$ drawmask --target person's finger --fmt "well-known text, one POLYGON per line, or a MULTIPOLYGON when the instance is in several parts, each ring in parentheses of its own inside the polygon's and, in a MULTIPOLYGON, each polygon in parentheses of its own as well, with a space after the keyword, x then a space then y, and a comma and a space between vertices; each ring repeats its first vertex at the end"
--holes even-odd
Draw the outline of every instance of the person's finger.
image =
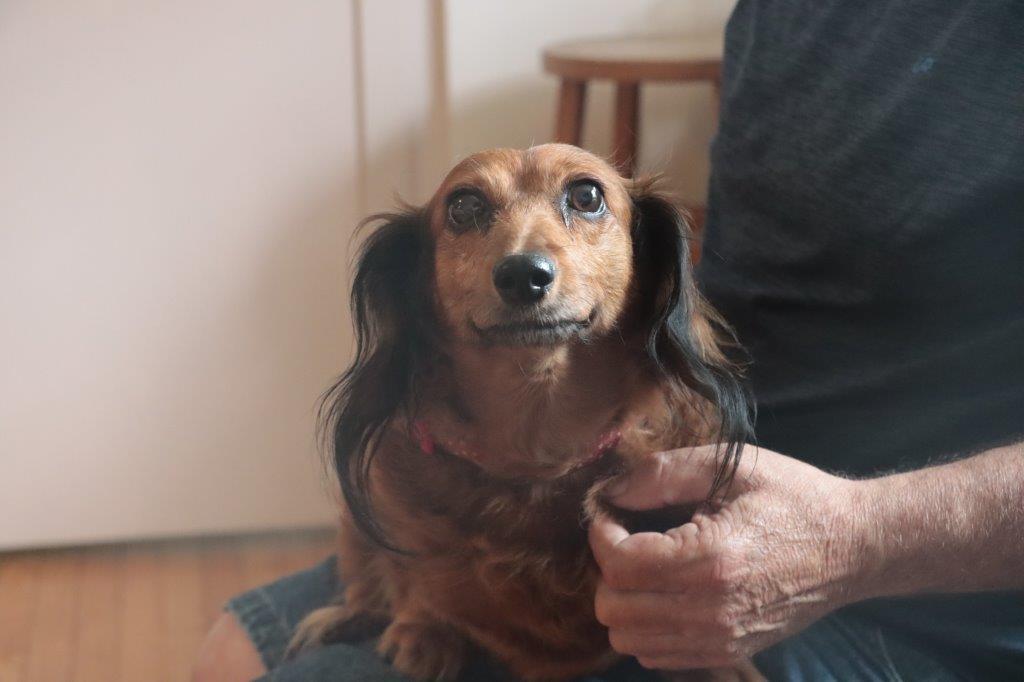
POLYGON ((595 613, 598 621, 608 627, 620 628, 643 634, 658 634, 677 633, 692 626, 699 626, 708 620, 706 614, 713 611, 715 605, 714 598, 696 588, 683 592, 648 592, 615 590, 604 581, 599 581, 595 594, 595 613))
POLYGON ((652 510, 676 505, 699 502, 706 498, 712 487, 718 466, 718 446, 703 446, 657 453, 640 459, 631 470, 609 487, 606 493, 608 502, 618 507, 634 510, 652 510))
POLYGON ((669 633, 649 633, 622 628, 609 628, 609 640, 615 650, 635 656, 647 667, 665 670, 729 666, 742 657, 739 653, 759 650, 748 646, 748 642, 735 641, 724 637, 719 633, 709 632, 701 624, 682 625, 677 631, 669 633))
POLYGON ((678 656, 680 651, 688 651, 692 646, 686 634, 677 633, 663 634, 644 634, 612 627, 609 631, 609 641, 613 649, 622 654, 639 657, 666 658, 678 656))
POLYGON ((678 542, 670 536, 658 533, 645 533, 629 534, 627 530, 606 514, 598 514, 590 526, 589 537, 592 550, 604 580, 616 589, 647 590, 656 590, 662 587, 665 575, 672 571, 678 549, 678 542))
POLYGON ((620 546, 626 539, 630 537, 630 533, 619 523, 607 514, 599 512, 590 524, 588 535, 591 548, 599 567, 623 553, 620 546))
POLYGON ((606 514, 598 514, 591 525, 589 533, 590 544, 604 580, 613 588, 619 590, 663 591, 686 587, 691 581, 688 564, 707 556, 708 551, 699 541, 695 524, 688 524, 665 533, 646 532, 631 534, 621 525, 606 514))

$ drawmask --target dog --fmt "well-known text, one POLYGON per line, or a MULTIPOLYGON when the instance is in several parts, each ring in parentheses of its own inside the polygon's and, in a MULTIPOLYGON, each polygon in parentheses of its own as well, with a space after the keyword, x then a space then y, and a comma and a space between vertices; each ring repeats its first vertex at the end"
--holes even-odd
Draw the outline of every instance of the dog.
POLYGON ((356 360, 325 397, 322 413, 344 502, 338 557, 344 592, 338 602, 307 616, 295 638, 294 649, 383 626, 378 648, 400 672, 421 680, 455 679, 472 653, 481 650, 527 680, 561 680, 607 668, 618 659, 593 611, 598 572, 587 544, 586 520, 601 504, 600 488, 650 453, 696 444, 723 443, 718 484, 724 484, 752 427, 748 399, 736 365, 728 359, 732 333, 694 287, 689 254, 690 231, 684 214, 650 182, 624 179, 603 159, 572 146, 549 143, 524 150, 498 149, 474 154, 456 165, 426 205, 375 217, 358 259, 351 300, 357 340, 356 360))

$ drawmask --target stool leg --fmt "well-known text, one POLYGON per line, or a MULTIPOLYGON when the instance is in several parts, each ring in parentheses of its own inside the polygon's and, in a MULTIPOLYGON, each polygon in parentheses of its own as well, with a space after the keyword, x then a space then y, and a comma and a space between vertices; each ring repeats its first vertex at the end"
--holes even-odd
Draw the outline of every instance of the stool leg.
POLYGON ((616 95, 612 159, 613 163, 620 173, 626 177, 632 177, 634 172, 637 154, 639 131, 639 84, 635 82, 622 82, 617 85, 616 95))
POLYGON ((583 115, 586 90, 586 81, 566 78, 562 80, 560 87, 558 110, 556 120, 555 141, 579 146, 582 138, 583 115))

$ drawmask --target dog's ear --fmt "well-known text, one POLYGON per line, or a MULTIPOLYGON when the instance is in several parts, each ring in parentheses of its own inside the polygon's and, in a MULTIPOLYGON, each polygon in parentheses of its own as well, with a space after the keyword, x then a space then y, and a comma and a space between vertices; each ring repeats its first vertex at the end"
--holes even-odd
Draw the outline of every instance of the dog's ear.
POLYGON ((433 253, 425 211, 411 208, 402 213, 377 215, 367 219, 362 226, 374 228, 361 246, 351 292, 351 308, 356 337, 355 357, 351 365, 322 399, 319 415, 322 435, 333 455, 333 464, 354 523, 369 538, 388 548, 398 550, 390 545, 372 513, 369 483, 369 471, 376 444, 390 420, 414 399, 416 379, 431 342, 432 308, 428 292, 433 253))
POLYGON ((716 411, 712 433, 725 448, 721 455, 722 463, 711 493, 718 492, 734 473, 743 443, 752 439, 753 406, 734 358, 730 360, 724 352, 726 345, 739 352, 739 347, 731 330, 698 291, 693 276, 690 247, 693 238, 686 213, 658 189, 656 179, 633 181, 630 189, 633 205, 632 235, 639 291, 637 310, 644 336, 645 352, 656 370, 671 381, 679 382, 711 403, 716 411))

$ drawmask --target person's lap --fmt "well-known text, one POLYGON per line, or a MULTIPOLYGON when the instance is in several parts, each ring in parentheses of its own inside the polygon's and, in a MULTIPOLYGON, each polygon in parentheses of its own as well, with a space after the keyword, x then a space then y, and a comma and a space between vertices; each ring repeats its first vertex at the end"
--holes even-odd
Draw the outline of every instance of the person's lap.
MULTIPOLYGON (((374 651, 375 641, 331 644, 286 661, 285 649, 296 626, 307 613, 329 602, 338 589, 334 560, 328 560, 312 568, 242 594, 229 601, 225 609, 235 616, 259 653, 268 672, 261 680, 279 682, 301 681, 306 682, 406 682, 406 678, 389 667, 374 651)), ((839 612, 820 621, 803 632, 755 656, 755 663, 769 680, 802 681, 851 681, 952 680, 961 679, 910 641, 856 613, 839 612)), ((645 670, 630 658, 608 671, 584 678, 585 682, 639 682, 661 679, 656 672, 645 670)), ((467 680, 503 682, 514 679, 493 662, 479 660, 471 662, 463 677, 467 680)))

